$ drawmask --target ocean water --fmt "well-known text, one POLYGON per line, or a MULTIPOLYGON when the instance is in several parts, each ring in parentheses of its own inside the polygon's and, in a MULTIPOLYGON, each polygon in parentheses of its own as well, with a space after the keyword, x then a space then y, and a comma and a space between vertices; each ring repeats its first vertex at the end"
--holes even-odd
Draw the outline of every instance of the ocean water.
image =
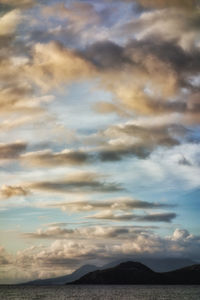
POLYGON ((66 300, 76 299, 93 300, 102 299, 104 300, 111 299, 115 300, 120 299, 149 300, 200 300, 200 286, 155 286, 135 285, 133 286, 129 285, 117 286, 111 285, 107 286, 103 285, 81 286, 82 285, 73 286, 67 285, 69 286, 53 286, 49 287, 45 286, 41 287, 29 286, 0 286, 0 300, 66 300))

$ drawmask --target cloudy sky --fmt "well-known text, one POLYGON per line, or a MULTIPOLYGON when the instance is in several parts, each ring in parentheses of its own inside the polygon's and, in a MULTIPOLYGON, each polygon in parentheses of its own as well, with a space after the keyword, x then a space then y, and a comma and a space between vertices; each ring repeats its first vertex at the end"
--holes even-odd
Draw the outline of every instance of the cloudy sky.
POLYGON ((0 170, 0 283, 11 283, 66 274, 86 263, 102 264, 123 257, 187 257, 200 261, 199 203, 200 197, 200 36, 200 8, 197 0, 37 0, 0 0, 0 170))

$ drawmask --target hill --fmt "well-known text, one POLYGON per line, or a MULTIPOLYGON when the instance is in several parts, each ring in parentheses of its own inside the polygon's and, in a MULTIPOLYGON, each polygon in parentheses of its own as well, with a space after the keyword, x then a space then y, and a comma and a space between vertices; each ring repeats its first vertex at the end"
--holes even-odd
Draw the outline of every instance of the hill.
POLYGON ((200 265, 195 265, 188 267, 169 272, 161 273, 155 272, 141 263, 137 262, 128 261, 120 264, 115 267, 102 270, 98 270, 93 272, 88 273, 79 279, 70 284, 200 284, 200 265))

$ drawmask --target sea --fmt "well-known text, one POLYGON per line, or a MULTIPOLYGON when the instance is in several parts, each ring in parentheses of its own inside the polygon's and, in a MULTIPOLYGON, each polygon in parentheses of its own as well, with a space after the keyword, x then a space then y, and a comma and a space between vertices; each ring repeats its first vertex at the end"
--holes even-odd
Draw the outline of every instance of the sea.
POLYGON ((191 286, 158 286, 136 285, 75 285, 68 285, 66 286, 0 286, 0 300, 66 300, 74 299, 95 300, 100 299, 104 300, 111 299, 115 300, 120 299, 149 300, 200 300, 200 286, 195 285, 191 286))

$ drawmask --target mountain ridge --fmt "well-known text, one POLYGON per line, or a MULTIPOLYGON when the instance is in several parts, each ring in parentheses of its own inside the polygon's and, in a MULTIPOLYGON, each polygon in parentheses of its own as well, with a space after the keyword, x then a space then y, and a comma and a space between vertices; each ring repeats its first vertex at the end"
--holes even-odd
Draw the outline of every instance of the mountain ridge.
MULTIPOLYGON (((99 266, 89 264, 83 265, 79 268, 70 274, 64 275, 58 277, 42 279, 38 279, 22 283, 18 283, 21 285, 60 285, 68 283, 76 280, 90 272, 97 270, 103 270, 108 268, 112 268, 124 262, 131 261, 135 261, 135 259, 131 257, 126 257, 128 258, 123 258, 113 261, 102 266, 97 267, 99 266)), ((140 262, 151 269, 152 269, 157 272, 162 272, 173 271, 177 269, 184 268, 184 267, 196 264, 196 262, 190 259, 186 258, 173 258, 167 257, 169 258, 141 258, 140 262)))
POLYGON ((194 265, 176 270, 169 272, 159 273, 154 271, 147 267, 143 264, 138 262, 129 261, 122 263, 115 267, 102 270, 97 270, 89 273, 85 275, 79 279, 68 284, 102 284, 106 285, 109 284, 152 284, 175 284, 200 284, 200 264, 194 265))

